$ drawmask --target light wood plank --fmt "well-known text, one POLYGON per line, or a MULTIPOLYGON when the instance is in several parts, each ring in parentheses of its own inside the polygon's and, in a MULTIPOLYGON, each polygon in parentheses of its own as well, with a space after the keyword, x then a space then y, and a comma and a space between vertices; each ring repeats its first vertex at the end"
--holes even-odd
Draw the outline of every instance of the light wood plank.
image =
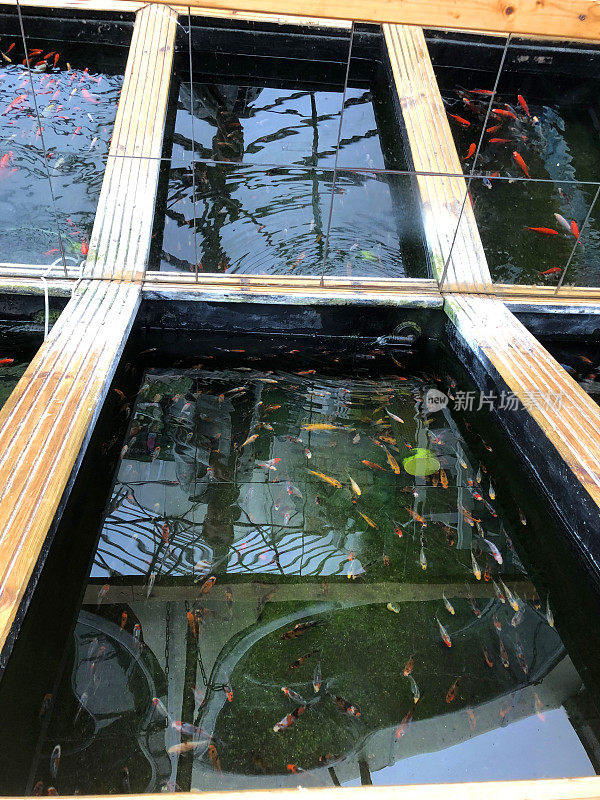
POLYGON ((138 285, 95 281, 72 299, 0 413, 0 596, 0 651, 5 644, 52 523, 68 480, 98 414, 139 304, 140 290, 138 285))
POLYGON ((147 264, 162 150, 164 125, 170 84, 177 20, 176 11, 159 6, 145 6, 137 15, 107 164, 90 244, 85 273, 88 278, 141 281, 147 264))
MULTIPOLYGON (((583 40, 600 40, 600 4, 595 0, 503 0, 421 0, 395 0, 384 2, 376 0, 260 0, 191 0, 189 5, 193 8, 225 9, 256 13, 267 13, 349 20, 368 22, 401 24, 455 30, 487 31, 583 40)), ((167 4, 168 0, 151 0, 167 4)))
MULTIPOLYGON (((456 149, 422 29, 416 27, 392 25, 384 25, 383 30, 415 171, 462 174, 462 165, 456 149)), ((450 255, 446 281, 442 288, 448 291, 486 292, 491 290, 491 277, 470 201, 465 202, 467 186, 464 178, 418 175, 416 179, 421 202, 425 234, 430 254, 434 275, 438 281, 442 278, 444 265, 450 255), (459 219, 460 227, 454 239, 459 219)))

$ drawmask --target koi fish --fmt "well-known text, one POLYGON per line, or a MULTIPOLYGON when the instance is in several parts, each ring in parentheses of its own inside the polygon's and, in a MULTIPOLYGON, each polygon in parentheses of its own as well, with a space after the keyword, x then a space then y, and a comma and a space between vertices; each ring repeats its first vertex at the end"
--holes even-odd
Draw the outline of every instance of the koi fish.
POLYGON ((518 102, 526 113, 527 117, 531 117, 528 107, 527 103, 522 95, 518 94, 517 97, 518 102))
POLYGON ((563 227, 568 233, 572 233, 572 231, 571 226, 563 216, 558 213, 554 213, 555 218, 561 227, 563 227))
POLYGON ((503 565, 503 559, 501 554, 497 546, 493 543, 487 539, 483 538, 483 540, 487 545, 494 559, 499 565, 503 565))
POLYGON ((309 424, 303 425, 302 424, 301 429, 309 431, 326 431, 341 430, 345 430, 343 427, 334 425, 329 423, 313 423, 309 424))
POLYGON ((413 695, 413 700, 415 704, 419 702, 420 696, 420 690, 415 680, 412 675, 408 675, 411 687, 411 691, 413 695))
POLYGON ((370 527, 377 529, 378 527, 376 523, 374 521, 364 514, 362 512, 358 511, 358 513, 367 523, 370 527))
POLYGON ((387 449, 386 451, 386 456, 389 464, 395 474, 400 474, 400 467, 395 459, 387 449))
POLYGON ((375 463, 367 460, 362 460, 361 464, 362 463, 367 466, 373 469, 376 469, 382 471, 387 471, 386 469, 378 464, 375 463))
POLYGON ((300 657, 296 661, 289 665, 289 669, 292 670, 298 668, 302 664, 308 659, 314 655, 321 652, 319 649, 315 649, 300 657))
POLYGON ((394 533, 400 538, 402 538, 403 534, 403 530, 401 526, 393 520, 389 518, 392 523, 392 525, 394 529, 394 533))
POLYGON ((471 123, 467 120, 457 115, 449 114, 447 115, 456 121, 461 125, 465 127, 469 127, 471 123))
POLYGON ((264 414, 265 413, 277 410, 281 408, 281 404, 273 404, 275 405, 270 405, 265 407, 263 410, 264 414))
POLYGON ((323 624, 323 622, 318 620, 313 620, 313 621, 298 623, 291 629, 281 635, 281 640, 288 640, 296 638, 311 629, 315 627, 323 624))
POLYGON ((192 752, 205 745, 206 740, 202 741, 187 741, 176 744, 168 748, 167 753, 170 755, 183 755, 192 752))
POLYGON ((175 731, 191 736, 208 736, 201 728, 194 725, 193 724, 180 721, 172 721, 171 726, 175 731))
POLYGON ((405 509, 412 518, 414 520, 422 525, 422 527, 427 527, 427 523, 425 519, 413 510, 409 508, 405 508, 405 509))
POLYGON ((446 694, 446 703, 450 703, 454 701, 457 691, 460 680, 461 680, 461 676, 459 676, 448 690, 446 694))
POLYGON ((50 772, 52 777, 56 778, 58 770, 61 757, 61 747, 58 743, 53 749, 51 754, 50 761, 50 772))
POLYGON ((100 589, 98 592, 97 603, 98 608, 108 593, 110 589, 110 585, 108 584, 104 584, 100 589))
POLYGON ((479 618, 483 615, 481 611, 477 605, 475 600, 474 597, 470 591, 469 590, 468 595, 469 599, 472 610, 476 617, 479 618))
POLYGON ((259 467, 271 470, 276 471, 276 466, 274 465, 278 463, 283 459, 279 458, 275 458, 265 462, 256 462, 259 467))
POLYGON ((188 610, 186 614, 187 618, 188 624, 189 629, 195 639, 197 639, 199 630, 197 621, 192 611, 188 610))
POLYGON ((577 224, 576 221, 572 220, 570 224, 570 229, 572 234, 575 239, 579 239, 580 237, 580 232, 577 224))
POLYGON ((444 591, 442 594, 442 598, 446 609, 451 615, 455 615, 455 611, 452 605, 448 599, 446 597, 444 591))
POLYGON ((287 764, 286 766, 287 770, 293 774, 297 774, 300 773, 305 772, 305 770, 301 768, 296 764, 287 764))
POLYGON ((333 696, 333 700, 341 711, 351 716, 360 717, 361 713, 358 708, 358 707, 352 704, 348 701, 341 697, 336 695, 337 696, 333 696))
POLYGON ((390 418, 399 423, 402 424, 404 423, 404 420, 398 416, 394 414, 387 409, 386 408, 386 412, 390 418))
POLYGON ((444 626, 440 622, 436 615, 435 618, 439 627, 440 636, 443 642, 446 646, 450 648, 452 646, 451 639, 444 626))
POLYGON ((217 749, 213 743, 211 743, 208 748, 208 755, 212 766, 214 771, 221 773, 222 772, 220 760, 217 749))
POLYGON ((476 580, 480 581, 481 579, 481 570, 472 552, 471 551, 472 569, 473 573, 476 579, 476 580))
POLYGON ((100 101, 92 96, 90 92, 85 88, 82 88, 81 92, 82 92, 83 97, 89 102, 94 104, 98 104, 100 101))
POLYGON ((362 494, 361 490, 359 486, 353 479, 349 474, 349 478, 351 485, 352 490, 358 497, 362 494))
POLYGON ((25 100, 27 99, 27 94, 23 94, 18 96, 9 103, 0 116, 6 114, 17 106, 25 100))
POLYGON ((273 731, 277 733, 287 729, 293 725, 299 717, 306 709, 306 705, 301 705, 288 714, 283 718, 273 727, 273 731))
POLYGON ((503 604, 505 604, 506 600, 505 594, 501 591, 497 584, 492 580, 494 591, 498 600, 503 604))
POLYGON ((291 700, 299 705, 307 706, 307 701, 300 695, 296 692, 288 687, 282 687, 281 689, 284 694, 291 700))
POLYGON ((544 227, 540 227, 524 226, 529 230, 545 235, 551 236, 554 235, 559 235, 557 230, 544 227))
POLYGON ((396 731, 396 740, 401 739, 405 734, 411 721, 412 721, 417 704, 414 704, 406 714, 403 718, 396 731))
POLYGON ((504 590, 506 598, 510 606, 515 612, 519 610, 519 604, 517 598, 515 597, 504 583, 503 581, 500 581, 504 590))
POLYGON ((218 579, 214 576, 210 576, 202 585, 199 590, 200 594, 207 594, 212 588, 215 584, 218 579))
POLYGON ((476 150, 476 146, 475 143, 471 143, 465 156, 462 160, 465 161, 471 158, 474 154, 476 150))
POLYGON ((485 646, 482 648, 485 661, 488 667, 491 668, 493 667, 493 662, 485 646))
POLYGON ((341 488, 341 483, 336 479, 328 476, 322 473, 314 471, 309 469, 308 471, 317 477, 336 488, 341 488))
POLYGON ((157 572, 153 572, 151 573, 150 573, 147 585, 147 589, 146 594, 148 599, 150 595, 154 586, 155 581, 157 576, 157 572))
POLYGON ((244 448, 247 445, 252 443, 258 439, 258 434, 253 434, 246 439, 240 447, 240 449, 244 448))
POLYGON ((501 638, 499 636, 499 648, 500 656, 502 663, 505 668, 509 668, 509 662, 508 655, 501 638))
POLYGON ((497 109, 492 109, 492 113, 498 116, 505 117, 513 119, 516 119, 516 115, 512 112, 507 110, 501 109, 495 108, 497 109))
POLYGON ((515 613, 510 622, 511 626, 516 628, 519 625, 523 618, 523 612, 524 611, 520 610, 516 612, 515 613))
MULTIPOLYGON (((513 151, 513 157, 515 161, 526 177, 530 179, 530 176, 527 165, 522 157, 517 151, 513 151)), ((509 115, 514 118, 515 115, 508 112, 503 112, 509 115)))
POLYGON ((449 483, 447 475, 444 469, 440 469, 440 482, 443 488, 447 490, 449 483))

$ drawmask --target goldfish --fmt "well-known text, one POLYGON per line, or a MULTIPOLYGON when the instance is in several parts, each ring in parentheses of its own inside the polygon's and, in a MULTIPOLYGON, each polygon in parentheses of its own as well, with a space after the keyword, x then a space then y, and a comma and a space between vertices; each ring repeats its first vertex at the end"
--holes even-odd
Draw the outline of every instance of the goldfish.
POLYGON ((502 125, 499 124, 486 128, 486 133, 493 133, 497 131, 502 127, 500 126, 502 125))
POLYGON ((419 702, 420 696, 420 690, 413 676, 411 675, 408 676, 410 681, 411 689, 413 696, 413 700, 415 704, 419 702))
POLYGON ((120 627, 122 631, 125 627, 127 622, 128 616, 127 612, 123 611, 125 612, 122 612, 120 626, 120 627))
POLYGON ((493 667, 493 662, 485 646, 482 648, 485 661, 488 667, 491 668, 493 667))
POLYGON ((516 115, 512 112, 507 110, 501 109, 495 108, 497 109, 492 109, 492 113, 498 116, 508 117, 509 118, 516 119, 516 115))
POLYGON ((441 638, 443 642, 446 646, 450 648, 452 646, 451 639, 444 626, 440 622, 436 615, 436 621, 438 625, 441 638))
POLYGON ((258 439, 258 434, 253 434, 246 439, 240 447, 240 449, 241 449, 247 445, 252 443, 258 439))
POLYGON ((308 471, 317 477, 336 488, 341 488, 341 483, 336 479, 319 472, 314 471, 309 469, 308 471))
POLYGON ((480 581, 481 579, 481 570, 472 552, 471 551, 472 569, 473 573, 476 579, 476 580, 480 581))
POLYGON ((26 94, 23 94, 18 96, 9 103, 0 116, 5 114, 14 109, 18 105, 28 98, 26 94))
POLYGON ((465 156, 462 160, 465 161, 471 158, 474 154, 476 150, 476 146, 475 143, 471 143, 465 156))
POLYGON ((444 469, 440 469, 440 482, 443 488, 447 489, 449 484, 447 475, 444 469))
POLYGON ((52 777, 56 778, 58 770, 61 757, 61 745, 57 744, 53 749, 51 754, 50 761, 50 772, 52 777))
POLYGON ((472 732, 476 730, 477 723, 475 714, 472 709, 468 708, 467 707, 466 711, 469 723, 469 727, 472 732))
POLYGON ((309 424, 301 425, 301 429, 309 431, 323 431, 344 430, 344 428, 330 423, 313 423, 309 424))
POLYGON ((509 143, 513 140, 505 138, 490 138, 489 141, 491 143, 495 143, 493 144, 500 143, 509 143))
POLYGON ((554 627, 554 617, 549 605, 549 599, 547 599, 546 610, 546 618, 548 623, 550 627, 554 627))
POLYGON ((214 770, 220 773, 222 771, 219 756, 215 744, 211 743, 208 748, 208 755, 212 766, 214 770))
POLYGON ((216 576, 210 576, 202 585, 200 588, 200 594, 207 594, 212 588, 215 584, 217 580, 216 576))
POLYGON ((352 490, 358 497, 362 494, 361 490, 359 486, 349 474, 349 478, 351 485, 352 490))
MULTIPOLYGON (((515 161, 526 177, 530 179, 530 176, 527 165, 522 157, 517 151, 513 151, 513 157, 515 161)), ((506 114, 511 113, 509 112, 505 112, 506 114)), ((511 116, 515 116, 511 114, 511 116)))
POLYGON ((358 707, 350 703, 350 702, 339 696, 335 695, 333 699, 336 704, 341 711, 351 716, 360 717, 361 713, 358 708, 358 707))
POLYGON ((387 471, 386 469, 378 464, 375 463, 368 460, 362 460, 362 463, 367 466, 373 469, 376 469, 382 471, 387 471))
POLYGON ((467 120, 457 115, 449 114, 447 115, 456 121, 460 124, 465 127, 469 127, 471 123, 467 120))
POLYGON ((427 523, 425 519, 410 508, 406 508, 407 513, 411 516, 414 520, 422 525, 422 527, 427 527, 427 523))
POLYGON ((0 359, 0 366, 7 366, 13 363, 14 363, 14 359, 10 358, 2 358, 4 359, 0 359))
POLYGON ((446 609, 450 614, 455 615, 455 611, 452 605, 448 599, 446 597, 444 591, 442 594, 442 598, 446 609))
POLYGON ((293 774, 297 774, 305 771, 296 764, 294 764, 288 763, 286 766, 287 770, 293 774))
POLYGON ((417 704, 415 703, 405 715, 403 718, 396 731, 396 739, 399 740, 404 736, 413 717, 415 709, 417 704))
POLYGON ((529 230, 545 235, 551 236, 554 235, 558 235, 558 231, 554 229, 549 228, 545 227, 538 227, 524 226, 529 230))
POLYGON ((419 559, 419 562, 421 567, 424 572, 427 568, 427 561, 423 546, 421 547, 419 559))
POLYGON ((293 725, 299 717, 306 709, 306 705, 301 705, 288 714, 284 717, 273 727, 273 731, 277 733, 287 729, 293 725))
POLYGON ((281 635, 281 640, 288 640, 293 639, 305 633, 309 630, 315 627, 323 624, 323 622, 318 620, 313 620, 313 621, 298 623, 291 629, 281 635))
POLYGON ((289 665, 289 669, 295 669, 297 668, 308 659, 314 655, 321 652, 318 648, 307 653, 296 660, 296 661, 289 665))
POLYGON ((98 99, 94 98, 91 94, 86 88, 82 88, 82 94, 85 99, 89 102, 96 104, 100 102, 98 99))
POLYGON ((446 694, 446 703, 450 703, 453 702, 456 696, 458 685, 461 679, 460 675, 448 690, 446 694))
POLYGON ((397 604, 390 602, 388 602, 386 606, 387 610, 392 611, 390 612, 398 614, 400 610, 399 606, 397 604))
POLYGON ((574 237, 574 238, 579 239, 580 237, 580 232, 577 224, 576 221, 572 220, 570 224, 570 229, 574 237))
POLYGON ((189 629, 195 639, 197 639, 199 630, 197 621, 192 611, 188 610, 186 614, 187 618, 188 624, 189 629))
POLYGON ((527 103, 522 95, 518 94, 517 97, 518 102, 526 113, 527 117, 531 117, 528 107, 527 103))
POLYGON ((399 423, 402 424, 404 423, 404 420, 398 416, 394 414, 387 409, 386 408, 386 412, 390 418, 399 423))
POLYGON ((314 692, 316 695, 320 690, 322 683, 322 676, 321 665, 319 661, 315 668, 313 675, 313 682, 312 680, 314 692))
POLYGON ((412 654, 405 666, 403 672, 404 676, 408 677, 411 673, 414 667, 414 657, 412 654))
POLYGON ((358 513, 367 523, 370 527, 377 529, 378 527, 376 523, 374 521, 364 514, 362 512, 358 511, 358 513))
POLYGON ((179 743, 172 746, 168 748, 167 753, 170 755, 181 755, 186 754, 192 752, 205 745, 205 740, 203 741, 188 741, 179 743))
POLYGON ((273 404, 275 405, 270 405, 265 407, 263 410, 264 414, 265 413, 277 410, 281 408, 281 404, 273 404))
POLYGON ((389 464, 395 474, 400 474, 400 467, 395 459, 387 449, 386 451, 386 456, 389 464))
POLYGON ((103 600, 106 596, 110 589, 110 585, 108 584, 104 584, 100 589, 98 593, 97 604, 98 608, 100 606, 103 600))

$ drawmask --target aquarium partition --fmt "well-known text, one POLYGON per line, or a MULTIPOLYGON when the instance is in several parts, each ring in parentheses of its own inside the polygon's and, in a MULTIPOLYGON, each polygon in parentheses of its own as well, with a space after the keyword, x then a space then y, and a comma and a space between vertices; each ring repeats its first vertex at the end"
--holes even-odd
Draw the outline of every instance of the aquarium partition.
MULTIPOLYGON (((0 641, 5 665, 135 319, 146 308, 156 329, 254 330, 258 318, 265 330, 314 332, 324 325, 331 335, 351 336, 362 314, 381 316, 376 338, 382 348, 405 339, 411 326, 427 332, 430 312, 446 312, 458 351, 482 388, 504 385, 525 408, 507 425, 522 455, 547 487, 580 555, 596 568, 600 488, 599 409, 511 311, 534 329, 598 332, 599 265, 595 260, 594 211, 600 183, 591 157, 585 164, 569 143, 587 143, 596 114, 584 91, 565 111, 542 93, 520 103, 519 69, 528 68, 524 84, 533 85, 541 67, 555 68, 561 82, 571 50, 592 73, 599 30, 594 4, 557 5, 552 14, 528 3, 500 8, 480 2, 457 11, 414 3, 383 9, 367 3, 349 15, 367 25, 344 21, 350 12, 331 0, 323 7, 286 7, 286 12, 327 14, 331 19, 284 16, 266 0, 223 12, 210 2, 190 9, 122 2, 64 4, 62 21, 39 3, 2 6, 4 71, 15 83, 0 121, 6 139, 0 173, 9 198, 6 214, 18 214, 27 231, 6 240, 15 254, 0 265, 4 308, 22 303, 45 316, 44 291, 64 310, 0 413, 0 641), (36 37, 48 36, 44 18, 68 42, 93 29, 95 51, 129 47, 115 116, 100 119, 100 95, 118 69, 65 63, 35 46, 36 37), (165 234, 167 217, 175 246, 184 241, 183 270, 152 271, 152 254, 165 234), (462 34, 431 35, 438 28, 499 31, 480 63, 481 42, 466 42, 462 34), (522 43, 505 35, 568 37, 587 41, 576 47, 522 43), (284 73, 268 57, 268 41, 278 41, 280 64, 313 61, 301 76, 284 73), (99 190, 71 213, 69 183, 99 190), (518 137, 529 148, 521 165, 498 139, 518 137), (439 76, 440 64, 451 71, 462 65, 464 82, 447 87, 439 76), (508 261, 537 279, 502 283, 508 261), (198 67, 197 48, 209 53, 211 40, 219 57, 198 67), (485 86, 469 85, 466 51, 485 86), (539 394, 561 394, 561 407, 539 405, 539 394), (22 241, 30 247, 24 264, 15 257, 22 241), (236 267, 265 252, 248 273, 236 267), (503 226, 499 208, 518 215, 503 226), (568 156, 555 167, 547 160, 557 152, 568 156), (18 93, 28 82, 31 108, 18 93), (332 42, 330 63, 320 64, 332 42), (419 264, 411 276, 404 264, 419 264), (377 76, 364 68, 376 62, 377 76)), ((527 791, 566 792, 562 784, 527 791)), ((93 55, 89 35, 77 45, 93 55)), ((567 791, 590 792, 586 780, 567 791)))

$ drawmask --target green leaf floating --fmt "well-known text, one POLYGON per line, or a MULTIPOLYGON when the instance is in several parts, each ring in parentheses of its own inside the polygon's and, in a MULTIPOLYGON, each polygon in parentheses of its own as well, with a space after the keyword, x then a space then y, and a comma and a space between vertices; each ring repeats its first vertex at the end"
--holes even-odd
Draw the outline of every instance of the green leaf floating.
POLYGON ((424 476, 432 474, 440 470, 440 463, 432 452, 423 448, 417 448, 411 455, 403 459, 403 466, 406 472, 413 476, 424 476))

